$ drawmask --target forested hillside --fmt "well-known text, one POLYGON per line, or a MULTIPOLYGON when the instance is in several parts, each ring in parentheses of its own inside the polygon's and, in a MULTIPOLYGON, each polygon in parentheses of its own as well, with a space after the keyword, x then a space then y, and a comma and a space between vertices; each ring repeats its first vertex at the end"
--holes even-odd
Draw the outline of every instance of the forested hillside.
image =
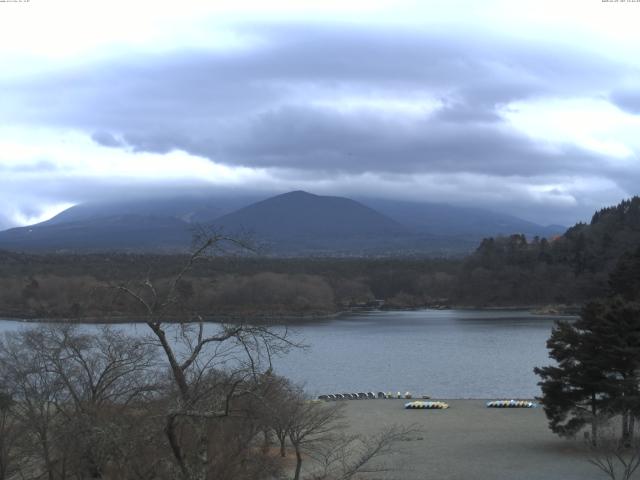
POLYGON ((567 230, 565 234, 550 240, 535 238, 529 242, 521 235, 485 239, 474 254, 464 261, 463 271, 459 279, 461 288, 460 297, 467 302, 528 304, 533 303, 581 303, 590 298, 604 295, 609 287, 608 276, 622 257, 622 264, 630 259, 628 255, 640 247, 640 197, 634 197, 615 206, 602 209, 594 214, 589 224, 579 223, 567 230))

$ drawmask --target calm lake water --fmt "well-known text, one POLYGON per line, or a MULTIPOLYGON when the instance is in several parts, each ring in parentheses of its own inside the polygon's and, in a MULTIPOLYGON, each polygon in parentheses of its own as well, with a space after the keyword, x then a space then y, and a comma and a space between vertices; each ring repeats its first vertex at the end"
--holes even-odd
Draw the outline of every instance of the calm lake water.
MULTIPOLYGON (((416 395, 425 394, 441 398, 530 398, 540 394, 532 368, 550 363, 545 344, 554 322, 559 317, 533 315, 525 311, 431 310, 420 311, 376 312, 349 315, 325 321, 295 326, 296 338, 310 346, 307 350, 294 352, 275 361, 276 371, 306 385, 306 390, 312 394, 372 391, 409 391, 416 395)), ((1 321, 0 332, 26 328, 34 324, 12 321, 1 321)), ((118 327, 140 333, 146 331, 144 326, 131 324, 118 327)))

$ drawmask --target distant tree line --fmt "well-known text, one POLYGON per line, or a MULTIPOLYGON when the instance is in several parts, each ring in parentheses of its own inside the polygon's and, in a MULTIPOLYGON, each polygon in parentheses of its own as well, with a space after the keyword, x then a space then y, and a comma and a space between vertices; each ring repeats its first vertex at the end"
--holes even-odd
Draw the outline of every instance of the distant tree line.
MULTIPOLYGON (((374 299, 384 299, 389 306, 404 307, 422 306, 447 297, 453 284, 458 263, 440 259, 279 259, 245 258, 207 258, 181 279, 178 292, 205 316, 234 316, 322 315, 374 305, 374 299)), ((0 315, 17 317, 106 320, 133 318, 141 313, 134 301, 114 289, 115 285, 148 275, 160 289, 167 288, 171 280, 170 271, 186 259, 181 256, 90 255, 80 258, 72 255, 56 256, 30 256, 32 255, 7 254, 0 268, 0 315)))

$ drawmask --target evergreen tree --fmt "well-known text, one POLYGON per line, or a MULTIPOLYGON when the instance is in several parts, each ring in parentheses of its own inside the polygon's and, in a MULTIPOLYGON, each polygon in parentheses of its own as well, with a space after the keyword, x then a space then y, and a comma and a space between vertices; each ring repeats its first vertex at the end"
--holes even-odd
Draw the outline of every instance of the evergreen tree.
POLYGON ((626 442, 631 438, 634 420, 640 413, 640 304, 626 301, 620 297, 613 297, 604 300, 590 303, 583 310, 580 319, 574 322, 559 322, 553 330, 547 345, 550 351, 550 357, 557 361, 557 365, 533 369, 541 377, 542 401, 552 431, 563 436, 573 436, 588 423, 592 427, 592 442, 597 442, 597 418, 620 415, 622 420, 622 437, 626 442))
POLYGON ((614 297, 598 303, 594 307, 586 309, 585 315, 593 315, 590 321, 594 326, 593 334, 595 339, 600 343, 601 347, 598 352, 598 360, 606 375, 610 397, 607 407, 612 414, 620 414, 622 422, 621 430, 623 441, 627 442, 631 439, 635 419, 640 413, 640 304, 626 301, 620 297, 614 297))
POLYGON ((572 437, 586 425, 590 425, 592 442, 597 442, 597 419, 605 407, 610 394, 607 390, 608 385, 604 373, 596 361, 598 346, 590 332, 592 327, 584 319, 574 323, 563 321, 557 323, 547 343, 550 357, 557 361, 557 365, 535 368, 534 372, 541 377, 542 403, 552 431, 561 436, 572 437))
POLYGON ((633 252, 628 252, 621 256, 614 270, 611 274, 609 279, 609 283, 612 293, 616 295, 620 295, 629 301, 640 301, 640 247, 633 252))

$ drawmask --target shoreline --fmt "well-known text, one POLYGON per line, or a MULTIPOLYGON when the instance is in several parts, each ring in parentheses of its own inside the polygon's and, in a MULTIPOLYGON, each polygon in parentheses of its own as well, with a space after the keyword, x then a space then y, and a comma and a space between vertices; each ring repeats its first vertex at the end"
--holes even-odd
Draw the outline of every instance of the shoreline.
MULTIPOLYGON (((445 310, 508 311, 525 311, 536 316, 560 316, 573 317, 579 314, 579 306, 555 305, 501 306, 472 306, 452 305, 450 306, 435 306, 380 308, 363 309, 359 308, 328 313, 302 313, 272 314, 268 313, 260 314, 224 314, 207 317, 203 323, 249 323, 283 325, 292 325, 330 320, 345 316, 378 312, 400 312, 430 310, 441 311, 445 310)), ((14 312, 0 312, 0 321, 11 321, 31 323, 55 323, 116 324, 146 323, 145 318, 140 316, 129 316, 119 315, 106 318, 102 317, 82 317, 78 318, 58 317, 39 317, 28 315, 18 315, 14 312)), ((181 320, 164 322, 167 323, 183 323, 181 320)))
MULTIPOLYGON (((203 320, 203 323, 241 323, 241 321, 261 324, 288 325, 310 321, 316 321, 327 320, 356 312, 342 311, 337 313, 325 314, 297 314, 275 315, 263 314, 265 315, 243 315, 239 314, 229 315, 220 315, 213 317, 208 317, 203 320), (294 323, 290 321, 293 320, 303 320, 294 323)), ((63 318, 59 317, 40 317, 26 316, 18 317, 13 314, 8 315, 0 311, 0 321, 12 321, 30 323, 66 323, 89 324, 142 324, 146 323, 146 318, 139 316, 113 316, 108 318, 100 317, 63 318)), ((169 324, 192 323, 200 323, 197 321, 184 322, 179 320, 172 321, 168 320, 163 322, 169 324)))

